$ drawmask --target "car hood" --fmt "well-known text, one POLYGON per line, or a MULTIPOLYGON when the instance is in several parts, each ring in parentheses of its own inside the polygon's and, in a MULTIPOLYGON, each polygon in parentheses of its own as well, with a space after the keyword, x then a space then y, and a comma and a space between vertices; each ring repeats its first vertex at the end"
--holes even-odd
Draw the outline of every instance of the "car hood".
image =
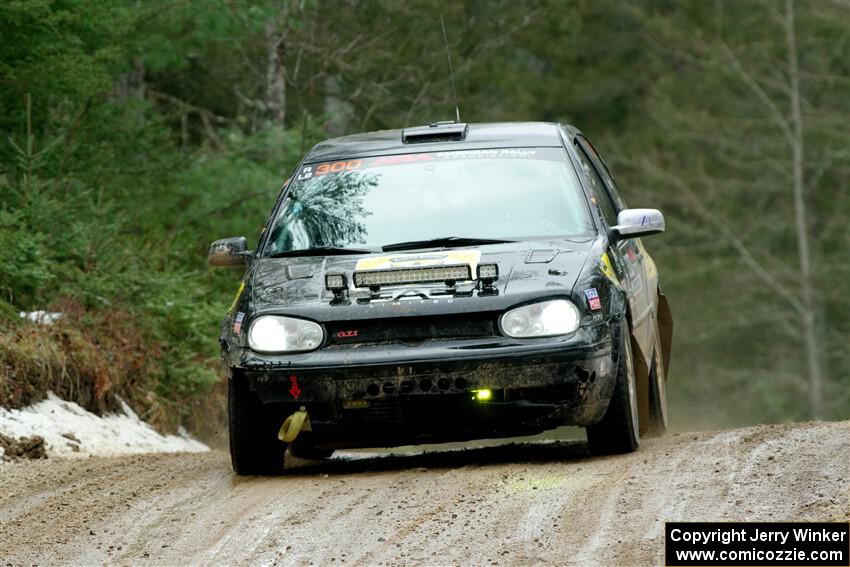
MULTIPOLYGON (((502 310, 516 304, 544 297, 569 296, 590 254, 595 250, 593 238, 584 240, 526 241, 458 248, 435 249, 356 255, 286 258, 275 259, 259 258, 252 264, 246 279, 251 304, 248 309, 255 314, 274 313, 298 316, 319 321, 334 321, 384 317, 414 316, 502 310), (498 264, 499 278, 494 285, 496 293, 486 294, 472 293, 468 298, 440 294, 446 288, 444 284, 410 284, 381 288, 382 301, 368 300, 369 289, 353 287, 354 272, 375 269, 445 264, 471 263, 474 274, 475 264, 498 264), (325 289, 324 278, 326 273, 344 273, 348 279, 350 301, 346 303, 333 302, 334 295, 325 289)), ((469 289, 470 285, 458 284, 458 289, 469 289)))

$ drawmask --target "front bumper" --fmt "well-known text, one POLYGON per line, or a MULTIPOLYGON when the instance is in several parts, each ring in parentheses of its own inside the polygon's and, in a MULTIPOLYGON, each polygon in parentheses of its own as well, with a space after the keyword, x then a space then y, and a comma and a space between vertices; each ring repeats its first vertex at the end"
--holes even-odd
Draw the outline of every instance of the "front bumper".
POLYGON ((315 442, 353 445, 386 444, 427 439, 444 440, 531 433, 567 424, 586 426, 599 421, 607 408, 616 378, 616 357, 609 323, 582 328, 567 338, 522 340, 500 338, 430 341, 414 345, 396 344, 366 345, 322 349, 305 355, 287 357, 263 356, 245 351, 240 367, 251 386, 271 411, 279 412, 281 420, 303 405, 310 415, 315 442), (475 400, 471 390, 490 389, 494 395, 487 403, 475 400))

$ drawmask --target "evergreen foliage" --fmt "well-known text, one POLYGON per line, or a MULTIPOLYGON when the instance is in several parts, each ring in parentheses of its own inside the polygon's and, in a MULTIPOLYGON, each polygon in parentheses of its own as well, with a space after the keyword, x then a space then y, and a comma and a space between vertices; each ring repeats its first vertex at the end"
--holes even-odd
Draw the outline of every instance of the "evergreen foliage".
POLYGON ((850 66, 850 2, 753 1, 680 2, 417 0, 407 2, 291 0, 255 2, 114 2, 106 0, 10 0, 0 4, 0 351, 0 403, 21 405, 52 388, 91 408, 106 408, 117 393, 154 421, 174 423, 217 383, 217 325, 238 284, 238 273, 207 270, 206 247, 215 238, 243 234, 255 239, 285 179, 305 150, 324 137, 451 118, 454 113, 438 17, 444 14, 454 63, 463 120, 563 120, 580 126, 608 160, 630 205, 660 207, 668 217, 668 234, 645 240, 658 264, 677 322, 670 385, 673 424, 705 425, 846 416, 850 401, 850 245, 850 66), (62 311, 66 316, 51 327, 24 322, 18 311, 62 311))

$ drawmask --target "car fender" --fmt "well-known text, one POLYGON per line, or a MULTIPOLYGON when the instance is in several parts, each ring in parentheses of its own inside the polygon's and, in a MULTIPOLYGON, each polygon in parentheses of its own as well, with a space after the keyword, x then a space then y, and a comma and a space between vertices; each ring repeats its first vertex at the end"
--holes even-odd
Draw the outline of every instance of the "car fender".
POLYGON ((664 364, 664 370, 665 380, 669 373, 669 368, 671 356, 673 331, 673 319, 667 296, 663 294, 659 288, 657 293, 658 301, 658 311, 657 318, 659 331, 660 343, 664 364))
POLYGON ((630 337, 634 367, 637 391, 639 426, 640 435, 644 433, 648 430, 650 420, 649 395, 649 383, 650 355, 644 352, 633 332, 630 337))
MULTIPOLYGON (((649 381, 652 356, 652 352, 644 352, 634 334, 632 332, 631 341, 638 398, 639 420, 639 427, 641 435, 648 430, 650 423, 650 394, 649 381)), ((654 344, 652 348, 660 348, 662 353, 665 379, 668 375, 672 339, 673 325, 672 315, 667 298, 658 288, 657 295, 657 306, 656 323, 658 327, 658 335, 660 344, 654 344)), ((631 313, 627 310, 627 317, 631 327, 631 313)))

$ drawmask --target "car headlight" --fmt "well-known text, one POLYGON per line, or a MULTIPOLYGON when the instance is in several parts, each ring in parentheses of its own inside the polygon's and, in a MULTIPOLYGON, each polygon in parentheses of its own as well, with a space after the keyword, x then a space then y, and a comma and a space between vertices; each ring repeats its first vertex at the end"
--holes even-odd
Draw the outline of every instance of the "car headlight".
POLYGON ((501 328, 506 335, 515 338, 531 338, 564 335, 574 332, 579 327, 580 317, 579 311, 572 302, 564 299, 556 299, 522 306, 506 312, 501 318, 501 328))
POLYGON ((311 321, 287 317, 270 315, 259 317, 252 322, 248 335, 248 344, 252 350, 263 353, 303 352, 317 349, 322 343, 324 336, 324 332, 321 326, 311 321))

